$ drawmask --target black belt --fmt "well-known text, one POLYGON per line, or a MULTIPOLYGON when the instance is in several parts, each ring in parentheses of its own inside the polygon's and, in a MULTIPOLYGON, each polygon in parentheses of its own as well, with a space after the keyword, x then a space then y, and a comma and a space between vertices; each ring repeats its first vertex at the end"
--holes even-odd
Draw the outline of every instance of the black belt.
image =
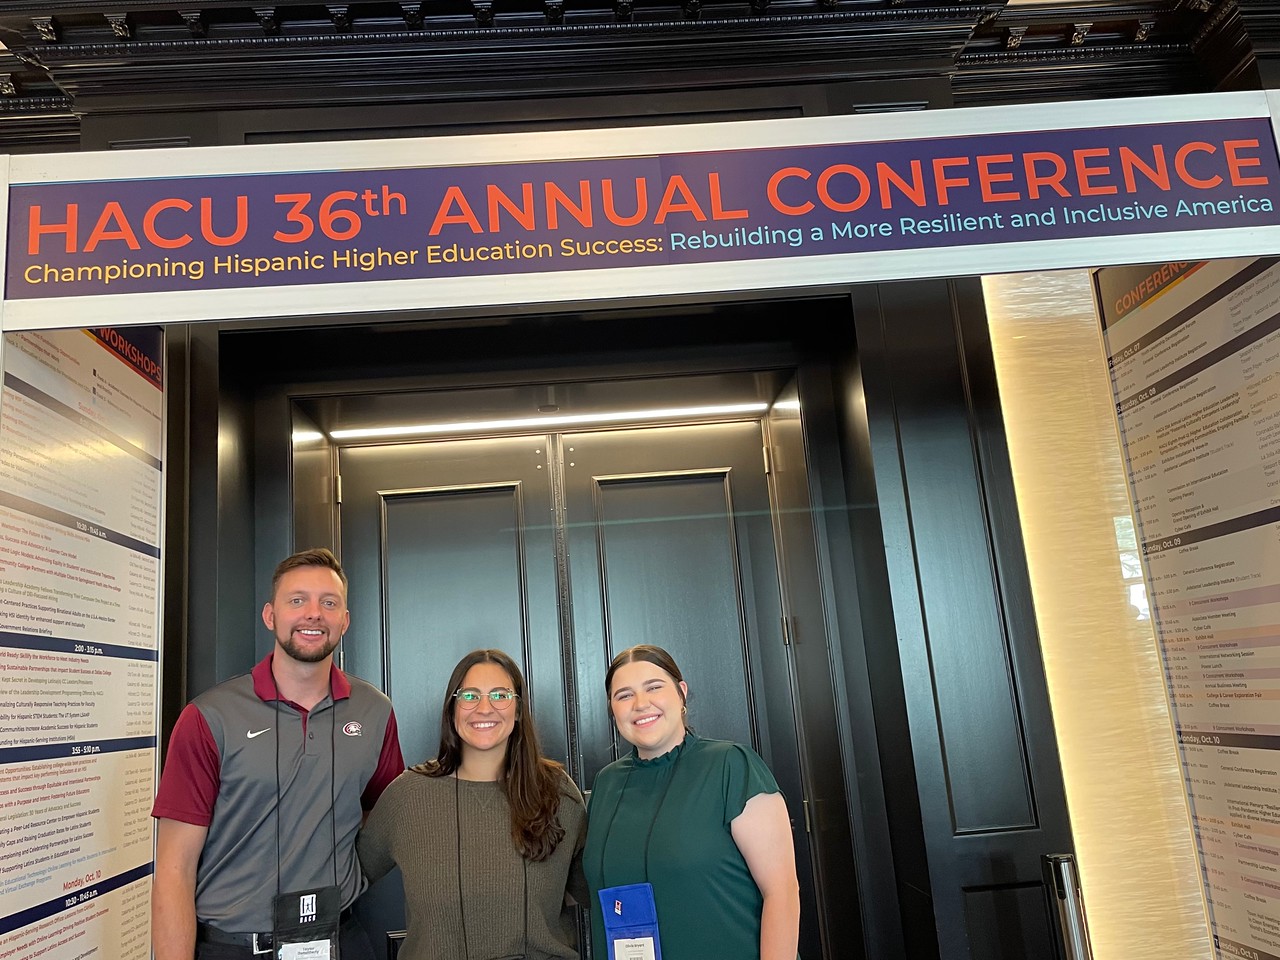
MULTIPOLYGON (((255 955, 268 955, 273 953, 273 936, 272 932, 262 933, 230 933, 203 922, 198 922, 196 930, 196 942, 238 946, 248 949, 255 955)), ((349 907, 340 912, 339 925, 348 923, 354 916, 353 909, 349 907)))

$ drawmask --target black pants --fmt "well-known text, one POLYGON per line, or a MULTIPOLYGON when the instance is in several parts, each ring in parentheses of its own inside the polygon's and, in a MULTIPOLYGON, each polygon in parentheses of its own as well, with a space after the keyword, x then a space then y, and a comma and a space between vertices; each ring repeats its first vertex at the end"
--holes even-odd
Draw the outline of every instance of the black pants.
MULTIPOLYGON (((340 950, 340 960, 375 960, 375 954, 367 933, 357 919, 353 918, 341 925, 339 946, 340 950)), ((274 951, 254 956, 251 949, 247 947, 210 943, 197 943, 194 960, 273 960, 278 954, 274 951)))

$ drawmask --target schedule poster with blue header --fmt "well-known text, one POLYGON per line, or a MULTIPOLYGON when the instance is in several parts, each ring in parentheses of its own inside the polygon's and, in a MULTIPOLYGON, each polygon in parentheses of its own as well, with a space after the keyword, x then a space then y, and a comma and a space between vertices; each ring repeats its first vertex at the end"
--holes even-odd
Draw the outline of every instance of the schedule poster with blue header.
POLYGON ((150 899, 153 847, 151 811, 156 765, 164 415, 163 332, 157 327, 9 333, 3 342, 3 393, 0 399, 0 960, 82 960, 87 957, 144 960, 150 956, 150 899))

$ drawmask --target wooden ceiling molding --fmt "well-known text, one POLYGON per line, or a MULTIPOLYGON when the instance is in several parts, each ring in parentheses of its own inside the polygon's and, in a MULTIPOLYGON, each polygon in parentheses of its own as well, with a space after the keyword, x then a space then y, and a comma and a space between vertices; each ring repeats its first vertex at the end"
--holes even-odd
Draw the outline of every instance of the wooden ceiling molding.
POLYGON ((1196 58, 1193 42, 1211 12, 1191 9, 1185 0, 1172 3, 1053 4, 1008 6, 994 22, 980 26, 959 57, 953 81, 955 104, 967 106, 1202 92, 1216 87, 1196 58))
MULTIPOLYGON (((1249 47, 1251 64, 1256 71, 1258 84, 1267 89, 1280 88, 1280 3, 1275 0, 1235 0, 1223 31, 1229 35, 1235 49, 1245 46, 1249 47)), ((1247 86, 1251 78, 1246 69, 1242 83, 1247 86)), ((1206 46, 1214 38, 1206 38, 1206 46)))
POLYGON ((950 85, 951 100, 928 105, 988 105, 1191 92, 1258 86, 1280 62, 1280 0, 1164 0, 1160 2, 968 2, 936 4, 897 0, 432 0, 428 2, 304 3, 287 0, 268 5, 219 0, 199 4, 144 0, 108 6, 94 0, 65 0, 57 4, 18 0, 0 6, 0 76, 0 150, 75 149, 79 119, 166 112, 458 103, 732 89, 874 80, 940 81, 950 85))

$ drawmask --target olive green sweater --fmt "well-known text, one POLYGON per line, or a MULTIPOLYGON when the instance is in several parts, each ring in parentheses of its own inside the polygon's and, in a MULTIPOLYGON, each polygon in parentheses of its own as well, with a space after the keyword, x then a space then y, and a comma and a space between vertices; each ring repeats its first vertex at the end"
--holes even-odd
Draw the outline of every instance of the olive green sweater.
POLYGON ((398 960, 481 960, 525 956, 532 960, 578 957, 573 912, 564 906, 566 889, 578 903, 587 903, 580 861, 587 827, 583 800, 575 785, 565 777, 558 816, 566 835, 551 856, 543 862, 526 862, 513 846, 509 805, 499 783, 426 776, 415 768, 403 772, 382 794, 359 837, 357 847, 364 872, 374 881, 398 865, 403 873, 408 933, 398 960))

